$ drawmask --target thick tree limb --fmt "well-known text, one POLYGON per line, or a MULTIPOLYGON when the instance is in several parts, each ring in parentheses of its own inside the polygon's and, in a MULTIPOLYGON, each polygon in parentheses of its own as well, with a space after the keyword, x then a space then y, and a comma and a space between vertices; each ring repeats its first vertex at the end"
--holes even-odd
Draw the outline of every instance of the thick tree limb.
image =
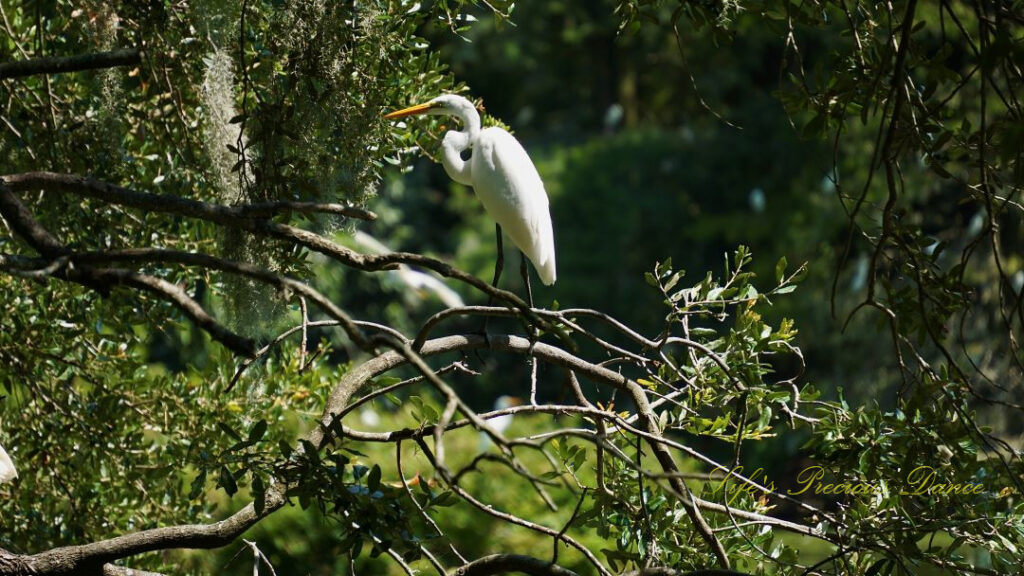
POLYGON ((99 269, 89 273, 92 277, 103 283, 130 286, 150 293, 173 304, 187 316, 190 320, 216 340, 237 354, 249 357, 254 355, 258 347, 255 341, 237 334, 225 328, 179 286, 157 277, 120 269, 99 269))
POLYGON ((100 200, 109 203, 154 212, 186 216, 294 243, 351 267, 368 271, 394 269, 400 264, 409 264, 432 270, 444 276, 459 280, 522 311, 531 320, 539 323, 546 329, 562 332, 538 317, 522 299, 510 292, 493 287, 488 283, 438 260, 417 254, 397 252, 378 255, 364 255, 307 230, 255 217, 245 206, 227 206, 212 204, 175 196, 143 193, 82 176, 44 172, 30 172, 0 176, 12 191, 21 192, 41 189, 49 192, 64 193, 100 200))
MULTIPOLYGON (((290 290, 312 301, 337 322, 356 345, 365 350, 371 350, 372 346, 352 319, 325 296, 305 283, 264 269, 248 263, 229 260, 205 254, 152 248, 71 254, 70 261, 91 264, 98 264, 114 262, 151 263, 174 263, 227 272, 251 278, 283 290, 290 290)), ((254 348, 246 354, 251 357, 257 352, 254 348)))
POLYGON ((67 250, 60 241, 36 221, 32 214, 4 183, 0 178, 0 215, 7 223, 13 232, 20 236, 42 255, 49 258, 54 258, 66 254, 67 250))
POLYGON ((251 504, 222 521, 206 525, 185 525, 147 530, 85 545, 62 547, 30 556, 14 555, 0 549, 0 570, 5 574, 25 574, 55 576, 96 573, 107 563, 146 552, 176 548, 192 548, 209 549, 221 547, 232 542, 259 520, 280 508, 285 500, 280 491, 270 490, 267 494, 266 506, 261 513, 257 513, 251 504), (10 566, 12 571, 8 572, 5 566, 10 566))
POLYGON ((6 62, 0 63, 0 79, 12 78, 44 74, 51 74, 137 65, 141 62, 141 53, 135 49, 120 49, 111 51, 63 57, 44 57, 27 60, 6 62))

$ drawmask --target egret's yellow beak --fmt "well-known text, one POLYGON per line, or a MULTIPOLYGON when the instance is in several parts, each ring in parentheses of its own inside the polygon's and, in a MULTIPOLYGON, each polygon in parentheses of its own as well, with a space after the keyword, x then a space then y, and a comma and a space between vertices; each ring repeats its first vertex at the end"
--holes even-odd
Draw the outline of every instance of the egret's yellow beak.
POLYGON ((423 114, 425 113, 435 106, 435 104, 427 102, 429 103, 420 104, 396 111, 384 115, 384 119, 396 119, 419 114, 423 114))

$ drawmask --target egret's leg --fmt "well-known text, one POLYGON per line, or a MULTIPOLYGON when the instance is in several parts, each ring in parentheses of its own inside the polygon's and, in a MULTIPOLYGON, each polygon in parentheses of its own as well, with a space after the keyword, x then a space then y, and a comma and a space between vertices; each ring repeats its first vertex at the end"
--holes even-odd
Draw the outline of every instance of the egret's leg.
POLYGON ((528 268, 527 259, 524 253, 520 251, 521 261, 520 273, 522 277, 524 284, 527 297, 527 301, 531 309, 534 307, 532 292, 528 268))
MULTIPOLYGON (((499 223, 495 223, 495 227, 497 251, 497 255, 492 286, 497 288, 500 277, 503 270, 504 262, 503 250, 502 231, 499 223)), ((487 325, 489 316, 485 316, 481 330, 486 341, 487 335, 487 325)), ((494 298, 491 294, 488 299, 487 306, 490 307, 493 303, 494 298)))
MULTIPOLYGON (((497 288, 499 280, 503 270, 504 262, 502 232, 500 224, 495 223, 497 254, 492 286, 497 288)), ((490 296, 488 302, 489 307, 493 301, 493 296, 490 296)))
MULTIPOLYGON (((537 363, 533 353, 533 349, 537 342, 539 335, 539 330, 528 321, 526 321, 526 327, 530 343, 530 349, 528 355, 528 364, 530 365, 531 377, 531 390, 530 397, 531 405, 537 406, 537 363)), ((525 254, 520 250, 521 262, 520 271, 526 292, 528 305, 532 309, 534 304, 530 282, 529 270, 525 254)))

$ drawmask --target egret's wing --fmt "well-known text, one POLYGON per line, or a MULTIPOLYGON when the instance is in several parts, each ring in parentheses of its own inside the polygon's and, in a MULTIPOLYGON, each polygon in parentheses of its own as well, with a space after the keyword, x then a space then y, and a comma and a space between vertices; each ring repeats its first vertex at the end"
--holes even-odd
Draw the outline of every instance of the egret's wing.
MULTIPOLYGON (((414 270, 403 264, 396 270, 391 271, 402 283, 417 291, 423 290, 431 292, 448 307, 460 307, 465 305, 461 296, 442 281, 424 272, 414 270)), ((373 254, 388 254, 392 252, 387 246, 367 233, 357 230, 352 237, 356 244, 373 254)))
POLYGON ((5 450, 0 445, 0 484, 12 481, 17 477, 17 472, 10 458, 5 450))
POLYGON ((534 264, 544 284, 552 284, 556 278, 554 238, 547 194, 536 168, 526 152, 516 139, 500 128, 488 128, 481 132, 474 150, 472 175, 474 189, 489 214, 494 218, 516 245, 534 264))
POLYGON ((443 303, 450 308, 457 307, 463 307, 465 303, 461 296, 441 280, 426 273, 403 266, 397 272, 404 283, 418 291, 424 291, 432 293, 443 303))
POLYGON ((352 238, 357 245, 365 249, 370 253, 383 255, 393 251, 374 237, 360 230, 358 230, 353 233, 352 238))

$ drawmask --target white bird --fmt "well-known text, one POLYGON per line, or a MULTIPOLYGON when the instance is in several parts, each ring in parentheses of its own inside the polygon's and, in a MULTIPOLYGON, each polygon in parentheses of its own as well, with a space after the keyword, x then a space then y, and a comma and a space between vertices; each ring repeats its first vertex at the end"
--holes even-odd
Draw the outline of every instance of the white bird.
MULTIPOLYGON (((465 306, 464 301, 461 296, 441 280, 424 272, 415 270, 404 264, 400 264, 396 270, 391 271, 398 280, 409 288, 414 293, 422 297, 424 293, 430 293, 437 297, 441 302, 450 308, 465 306)), ((372 236, 362 231, 356 231, 352 237, 355 243, 374 254, 387 254, 392 252, 389 248, 372 236)))
MULTIPOLYGON (((494 417, 487 420, 488 425, 495 431, 502 435, 507 430, 512 423, 514 416, 513 414, 506 414, 494 417)), ((519 398, 507 395, 502 395, 497 398, 493 406, 493 411, 498 411, 521 405, 523 401, 519 398)), ((479 434, 480 441, 478 446, 481 451, 489 447, 492 443, 489 435, 481 431, 479 434)))
POLYGON ((17 472, 12 461, 2 446, 0 446, 0 484, 10 482, 17 478, 17 472))
MULTIPOLYGON (((500 246, 502 228, 526 257, 532 261, 544 285, 552 285, 556 279, 555 250, 548 198, 539 174, 524 148, 510 133, 498 127, 481 128, 480 117, 472 102, 460 96, 448 94, 440 96, 425 103, 386 114, 385 119, 395 119, 419 114, 448 115, 456 117, 462 122, 463 131, 448 131, 442 141, 442 163, 448 175, 456 182, 472 186, 487 212, 497 222, 499 249, 494 284, 500 275, 503 261, 500 246), (461 152, 472 149, 472 157, 467 161, 462 159, 461 152)), ((523 263, 524 281, 526 269, 523 263)))

